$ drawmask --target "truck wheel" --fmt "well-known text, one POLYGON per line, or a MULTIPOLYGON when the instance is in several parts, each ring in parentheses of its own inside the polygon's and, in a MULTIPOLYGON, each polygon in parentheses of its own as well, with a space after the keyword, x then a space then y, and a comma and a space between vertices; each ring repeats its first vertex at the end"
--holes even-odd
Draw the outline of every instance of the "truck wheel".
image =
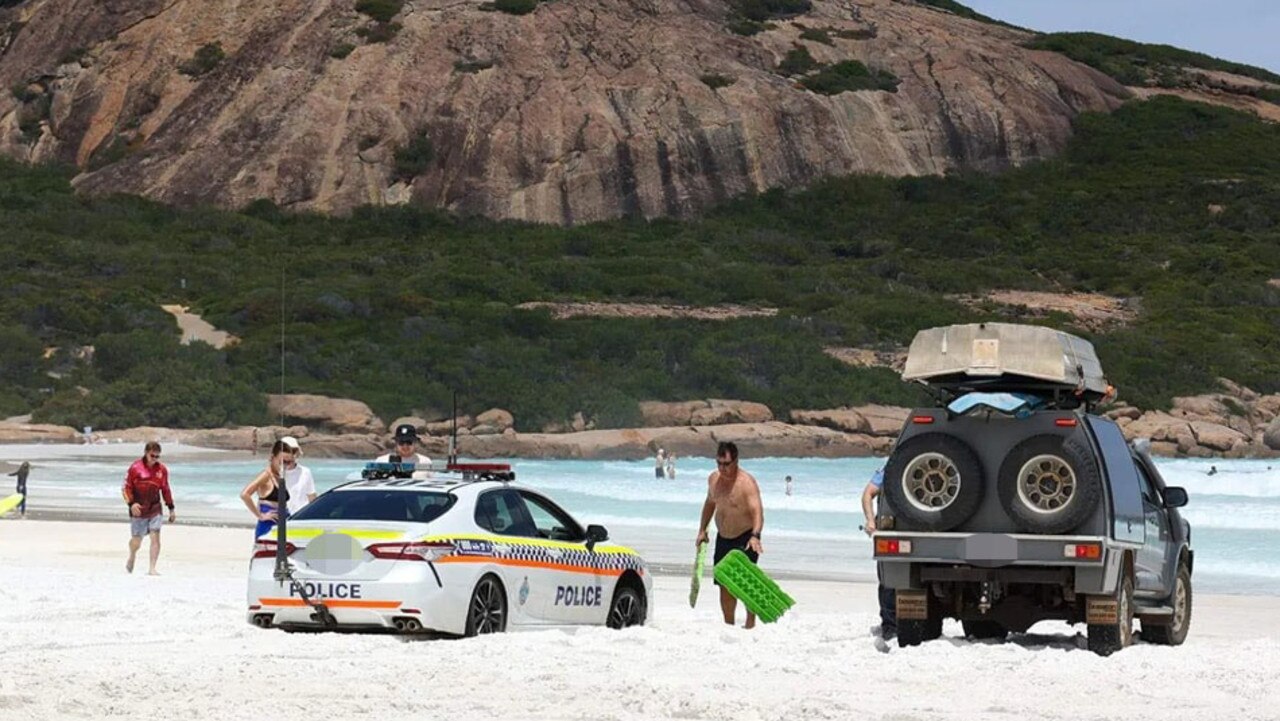
POLYGON ((990 639, 1003 640, 1008 636, 1008 631, 999 622, 988 620, 973 620, 971 621, 962 621, 962 626, 966 637, 974 639, 990 639))
POLYGON ((896 515, 914 530, 947 531, 963 523, 976 511, 982 500, 985 486, 982 467, 976 455, 969 446, 957 438, 941 433, 928 433, 910 439, 896 448, 886 465, 884 477, 884 491, 896 515))
POLYGON ((1133 583, 1132 574, 1125 570, 1116 598, 1118 607, 1118 622, 1114 624, 1088 624, 1087 629, 1087 645, 1089 650, 1101 656, 1107 656, 1130 645, 1132 641, 1132 632, 1134 616, 1133 598, 1133 583))
POLYGON ((897 639, 899 647, 919 646, 922 642, 937 639, 941 634, 941 620, 934 621, 930 620, 908 620, 898 619, 897 639))
POLYGON ((1039 435, 1027 439, 1015 446, 1008 454, 1001 465, 998 477, 998 494, 1005 511, 1020 529, 1026 532, 1050 534, 1066 533, 1084 523, 1097 507, 1102 495, 1102 481, 1098 466, 1091 453, 1076 440, 1053 435, 1039 435))
POLYGON ((1170 600, 1174 612, 1171 624, 1157 625, 1142 623, 1140 635, 1145 641, 1165 645, 1181 645, 1185 640, 1190 627, 1192 608, 1192 591, 1190 571, 1185 564, 1180 564, 1175 581, 1175 588, 1170 600))

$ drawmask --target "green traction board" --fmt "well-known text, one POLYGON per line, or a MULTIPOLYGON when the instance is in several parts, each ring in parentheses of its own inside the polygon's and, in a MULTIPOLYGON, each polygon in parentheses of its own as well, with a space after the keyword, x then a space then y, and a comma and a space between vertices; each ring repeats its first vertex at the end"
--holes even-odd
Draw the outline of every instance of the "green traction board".
POLYGON ((714 567, 713 574, 715 579, 763 622, 768 623, 774 622, 795 604, 794 600, 787 594, 740 550, 734 548, 714 567))
POLYGON ((699 594, 701 579, 704 573, 705 563, 706 558, 707 542, 702 542, 699 546, 696 554, 689 596, 689 602, 691 607, 695 607, 697 599, 699 594))
POLYGON ((24 495, 20 493, 16 493, 0 500, 0 516, 17 507, 23 499, 24 495))

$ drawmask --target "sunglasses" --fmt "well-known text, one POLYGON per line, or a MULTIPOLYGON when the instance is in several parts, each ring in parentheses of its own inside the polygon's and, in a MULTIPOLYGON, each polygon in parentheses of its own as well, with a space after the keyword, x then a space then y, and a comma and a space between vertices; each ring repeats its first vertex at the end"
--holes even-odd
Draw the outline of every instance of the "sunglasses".
POLYGON ((149 453, 148 452, 147 457, 153 459, 158 459, 162 456, 159 454, 153 453, 149 453))
POLYGON ((399 440, 395 442, 397 446, 412 446, 415 442, 411 440, 399 440))
POLYGON ((718 467, 725 468, 733 465, 737 462, 733 460, 726 461, 722 461, 717 459, 716 464, 718 467))

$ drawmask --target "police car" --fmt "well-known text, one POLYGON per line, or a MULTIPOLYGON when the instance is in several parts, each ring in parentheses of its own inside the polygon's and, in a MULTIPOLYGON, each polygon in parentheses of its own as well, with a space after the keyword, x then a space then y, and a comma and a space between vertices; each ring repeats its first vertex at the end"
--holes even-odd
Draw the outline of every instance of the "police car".
POLYGON ((286 564, 278 564, 278 528, 256 539, 248 580, 248 621, 260 627, 296 630, 381 630, 404 633, 437 632, 468 637, 518 628, 575 625, 605 625, 617 629, 646 622, 653 583, 643 560, 631 549, 608 543, 608 532, 600 525, 583 526, 545 495, 510 482, 513 476, 506 465, 450 465, 426 477, 396 464, 368 464, 360 479, 331 489, 288 519, 284 535, 286 564))

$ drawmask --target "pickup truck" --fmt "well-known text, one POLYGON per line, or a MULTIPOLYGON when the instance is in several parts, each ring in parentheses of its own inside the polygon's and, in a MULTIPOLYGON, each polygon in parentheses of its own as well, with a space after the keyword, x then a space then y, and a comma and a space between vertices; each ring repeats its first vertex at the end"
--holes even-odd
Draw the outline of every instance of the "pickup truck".
POLYGON ((1135 618, 1144 641, 1180 645, 1187 636, 1191 619, 1193 555, 1190 527, 1177 510, 1189 501, 1185 489, 1166 485, 1141 441, 1130 445, 1115 422, 1090 411, 1107 393, 1084 369, 1097 363, 1089 343, 1059 331, 991 323, 938 329, 910 352, 904 377, 913 376, 939 393, 940 406, 913 410, 887 462, 873 549, 884 585, 895 590, 899 646, 912 646, 940 637, 944 618, 959 619, 968 637, 1000 639, 1048 619, 1087 624, 1088 649, 1105 656, 1132 644, 1135 618), (1028 351, 1053 358, 1066 374, 1029 376, 1028 351), (912 365, 912 352, 925 359, 912 365))

